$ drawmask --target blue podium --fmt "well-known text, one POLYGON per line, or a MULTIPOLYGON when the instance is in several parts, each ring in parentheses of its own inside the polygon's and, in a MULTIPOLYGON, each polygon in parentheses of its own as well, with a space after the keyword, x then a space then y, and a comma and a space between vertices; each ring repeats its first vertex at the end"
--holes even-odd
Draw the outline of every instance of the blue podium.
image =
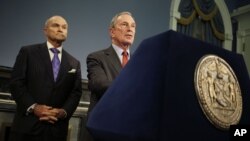
POLYGON ((196 65, 200 58, 207 54, 214 54, 224 59, 232 68, 238 79, 241 89, 243 101, 243 110, 241 119, 239 124, 250 124, 250 82, 246 67, 242 55, 237 54, 226 50, 170 30, 166 32, 159 34, 144 40, 135 52, 126 66, 90 114, 87 124, 88 129, 95 139, 102 141, 167 141, 172 140, 177 141, 184 140, 221 141, 229 141, 229 131, 216 128, 213 124, 211 124, 203 112, 200 106, 195 92, 194 79, 196 65))

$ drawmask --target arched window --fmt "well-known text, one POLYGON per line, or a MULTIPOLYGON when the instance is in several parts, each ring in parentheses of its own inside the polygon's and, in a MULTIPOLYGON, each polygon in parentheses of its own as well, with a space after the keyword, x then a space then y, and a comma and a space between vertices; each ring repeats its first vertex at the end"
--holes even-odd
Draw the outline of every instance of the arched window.
POLYGON ((223 47, 231 50, 232 38, 232 29, 230 17, 228 10, 226 7, 225 3, 219 2, 224 0, 220 0, 173 0, 171 6, 171 10, 170 29, 174 30, 193 37, 202 40, 220 47, 223 47))

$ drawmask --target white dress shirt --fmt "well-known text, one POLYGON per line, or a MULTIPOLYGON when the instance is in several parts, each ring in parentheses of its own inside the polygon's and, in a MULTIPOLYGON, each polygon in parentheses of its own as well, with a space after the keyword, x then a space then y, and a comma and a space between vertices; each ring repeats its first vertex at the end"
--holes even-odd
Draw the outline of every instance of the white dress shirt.
MULTIPOLYGON (((112 45, 112 46, 116 52, 118 56, 121 63, 122 63, 122 59, 123 55, 122 54, 124 50, 121 48, 113 44, 112 45)), ((128 54, 128 61, 130 58, 130 53, 129 49, 126 50, 128 54)))
MULTIPOLYGON (((51 61, 52 61, 53 57, 54 57, 54 53, 49 49, 54 48, 52 44, 51 43, 47 41, 47 45, 50 57, 51 61)), ((58 54, 58 56, 61 63, 62 53, 62 46, 56 48, 60 51, 58 54)))

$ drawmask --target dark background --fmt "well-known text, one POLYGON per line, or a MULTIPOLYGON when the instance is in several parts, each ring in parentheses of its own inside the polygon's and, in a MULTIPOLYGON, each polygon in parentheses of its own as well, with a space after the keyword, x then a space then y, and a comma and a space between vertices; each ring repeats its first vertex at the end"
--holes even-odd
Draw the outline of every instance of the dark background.
MULTIPOLYGON (((137 24, 137 28, 135 41, 132 47, 132 52, 135 51, 141 41, 146 38, 165 31, 169 29, 170 10, 171 0, 1 0, 0 5, 0 66, 12 67, 14 64, 16 56, 21 46, 36 43, 44 42, 45 38, 42 30, 46 19, 53 15, 60 15, 66 18, 69 24, 69 29, 68 38, 63 47, 81 62, 82 74, 83 79, 87 79, 86 62, 86 58, 88 54, 94 51, 108 47, 111 44, 108 32, 108 27, 112 17, 117 13, 123 11, 130 11, 133 15, 137 24)), ((230 11, 238 7, 243 6, 249 3, 249 0, 225 0, 230 11)))

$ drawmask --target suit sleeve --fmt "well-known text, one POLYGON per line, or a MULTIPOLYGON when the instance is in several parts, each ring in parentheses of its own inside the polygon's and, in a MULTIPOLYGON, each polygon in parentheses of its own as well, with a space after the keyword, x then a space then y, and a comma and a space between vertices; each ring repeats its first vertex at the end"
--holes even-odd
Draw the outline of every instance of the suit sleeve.
POLYGON ((104 69, 103 66, 102 61, 98 56, 94 54, 89 54, 87 58, 87 65, 88 77, 89 81, 88 83, 90 91, 96 93, 100 98, 111 84, 112 82, 113 81, 108 79, 104 69))
POLYGON ((76 78, 74 82, 73 89, 72 89, 70 94, 67 100, 62 108, 66 111, 67 115, 67 118, 70 118, 72 116, 78 105, 82 94, 82 84, 81 79, 82 81, 81 76, 81 71, 80 67, 81 69, 80 62, 78 61, 76 61, 76 78))
POLYGON ((16 110, 21 110, 21 112, 25 114, 28 107, 35 103, 34 99, 31 96, 27 90, 27 76, 28 58, 28 53, 27 49, 23 48, 22 47, 18 54, 15 62, 11 76, 10 87, 10 89, 12 96, 19 108, 19 109, 16 110))

